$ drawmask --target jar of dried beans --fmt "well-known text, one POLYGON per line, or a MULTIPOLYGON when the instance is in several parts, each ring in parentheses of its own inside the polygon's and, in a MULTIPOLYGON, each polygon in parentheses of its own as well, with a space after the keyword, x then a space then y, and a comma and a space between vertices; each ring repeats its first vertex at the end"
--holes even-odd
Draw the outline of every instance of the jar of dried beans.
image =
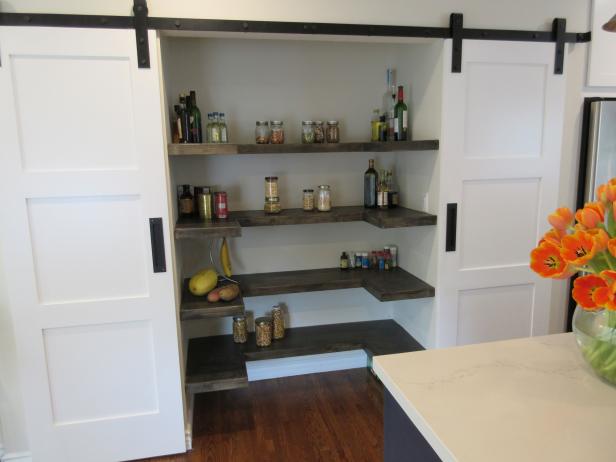
POLYGON ((314 143, 324 143, 325 141, 325 132, 324 125, 322 121, 315 121, 314 126, 314 143))
POLYGON ((271 121, 270 124, 271 128, 270 143, 273 144, 284 144, 284 130, 282 121, 271 121))
POLYGON ((304 189, 303 192, 303 210, 306 211, 313 211, 315 206, 314 194, 314 190, 312 189, 304 189))
POLYGON ((233 339, 235 343, 245 343, 247 340, 247 324, 245 316, 234 316, 233 319, 233 339))
POLYGON ((271 314, 273 323, 273 339, 280 339, 284 338, 285 332, 285 325, 283 312, 282 308, 278 305, 277 305, 272 308, 271 314))
POLYGON ((327 129, 326 134, 327 142, 330 143, 338 143, 340 138, 339 133, 339 126, 338 121, 333 120, 327 122, 327 129))
POLYGON ((271 134, 269 125, 268 121, 257 121, 255 131, 255 140, 257 144, 268 144, 270 140, 270 134, 271 134))
POLYGON ((255 327, 256 345, 260 347, 266 347, 271 345, 272 337, 272 319, 269 317, 260 317, 255 320, 255 327))

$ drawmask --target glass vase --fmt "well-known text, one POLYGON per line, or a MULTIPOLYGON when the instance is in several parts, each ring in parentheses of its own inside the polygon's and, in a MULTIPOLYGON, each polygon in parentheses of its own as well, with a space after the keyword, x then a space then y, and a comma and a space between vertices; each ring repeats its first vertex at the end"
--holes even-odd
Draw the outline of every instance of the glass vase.
POLYGON ((575 333, 578 345, 585 360, 597 374, 611 384, 616 385, 616 311, 604 309, 596 311, 588 311, 578 306, 574 312, 573 321, 573 329, 575 333))

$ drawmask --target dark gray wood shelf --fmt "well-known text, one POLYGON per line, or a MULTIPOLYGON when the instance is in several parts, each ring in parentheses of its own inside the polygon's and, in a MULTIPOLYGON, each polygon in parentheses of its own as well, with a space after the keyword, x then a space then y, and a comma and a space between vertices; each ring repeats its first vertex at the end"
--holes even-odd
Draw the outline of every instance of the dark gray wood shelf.
POLYGON ((362 206, 344 206, 340 207, 333 207, 329 212, 308 211, 298 208, 286 209, 278 214, 267 214, 262 210, 255 210, 230 212, 228 220, 203 220, 197 217, 181 218, 177 221, 174 234, 176 239, 183 239, 227 237, 240 237, 242 227, 273 226, 331 223, 363 221, 383 229, 394 228, 435 225, 437 220, 436 215, 402 207, 384 210, 374 209, 367 209, 362 206))
POLYGON ((173 156, 192 156, 231 155, 264 154, 329 153, 377 152, 424 151, 437 150, 439 146, 439 140, 412 140, 408 141, 380 142, 353 142, 310 144, 194 144, 187 143, 177 144, 172 143, 168 145, 168 155, 173 156))
POLYGON ((369 357, 381 355, 423 350, 422 346, 398 324, 392 320, 371 321, 334 324, 286 329, 285 339, 274 341, 270 347, 256 347, 254 333, 249 334, 247 343, 240 345, 233 343, 232 335, 226 335, 191 339, 188 348, 187 375, 186 382, 188 393, 199 393, 248 386, 245 362, 251 361, 364 349, 369 357))
POLYGON ((244 314, 245 308, 243 298, 241 294, 233 300, 227 302, 223 301, 215 302, 208 302, 207 297, 196 296, 191 293, 188 288, 189 279, 185 279, 183 284, 180 311, 180 320, 186 321, 217 317, 234 316, 244 314))
POLYGON ((243 295, 247 297, 316 291, 336 290, 363 287, 380 301, 390 301, 433 297, 435 293, 434 288, 401 268, 385 271, 356 269, 344 270, 337 268, 318 269, 237 275, 233 278, 239 282, 243 295))

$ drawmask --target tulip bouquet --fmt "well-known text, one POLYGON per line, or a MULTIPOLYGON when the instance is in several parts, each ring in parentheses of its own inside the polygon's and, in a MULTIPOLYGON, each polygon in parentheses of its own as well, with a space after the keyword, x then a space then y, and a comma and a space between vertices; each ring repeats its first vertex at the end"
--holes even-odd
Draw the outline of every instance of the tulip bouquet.
POLYGON ((572 295, 579 307, 574 320, 574 329, 584 357, 598 374, 611 382, 616 384, 616 177, 606 184, 600 185, 597 190, 597 201, 586 204, 574 214, 567 207, 559 208, 547 218, 552 227, 543 237, 536 248, 530 252, 530 268, 544 278, 565 279, 579 272, 583 274, 576 278, 573 284, 572 295))

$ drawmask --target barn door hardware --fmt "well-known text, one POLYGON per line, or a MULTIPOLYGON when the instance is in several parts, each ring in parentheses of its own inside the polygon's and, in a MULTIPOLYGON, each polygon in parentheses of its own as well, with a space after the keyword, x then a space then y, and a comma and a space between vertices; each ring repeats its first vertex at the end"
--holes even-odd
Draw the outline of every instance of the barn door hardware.
POLYGON ((134 0, 133 7, 134 16, 75 15, 67 14, 13 13, 0 13, 0 26, 30 26, 135 29, 138 63, 139 68, 150 68, 150 61, 147 30, 172 31, 227 32, 310 35, 365 36, 390 37, 411 37, 453 40, 451 72, 461 72, 461 63, 463 40, 488 40, 540 42, 554 42, 556 50, 554 72, 562 75, 564 64, 564 44, 589 42, 591 38, 590 32, 580 33, 566 32, 566 20, 561 18, 554 19, 552 31, 535 31, 463 28, 463 14, 451 13, 449 27, 432 27, 327 23, 227 20, 184 18, 152 17, 148 16, 147 0, 134 0))

